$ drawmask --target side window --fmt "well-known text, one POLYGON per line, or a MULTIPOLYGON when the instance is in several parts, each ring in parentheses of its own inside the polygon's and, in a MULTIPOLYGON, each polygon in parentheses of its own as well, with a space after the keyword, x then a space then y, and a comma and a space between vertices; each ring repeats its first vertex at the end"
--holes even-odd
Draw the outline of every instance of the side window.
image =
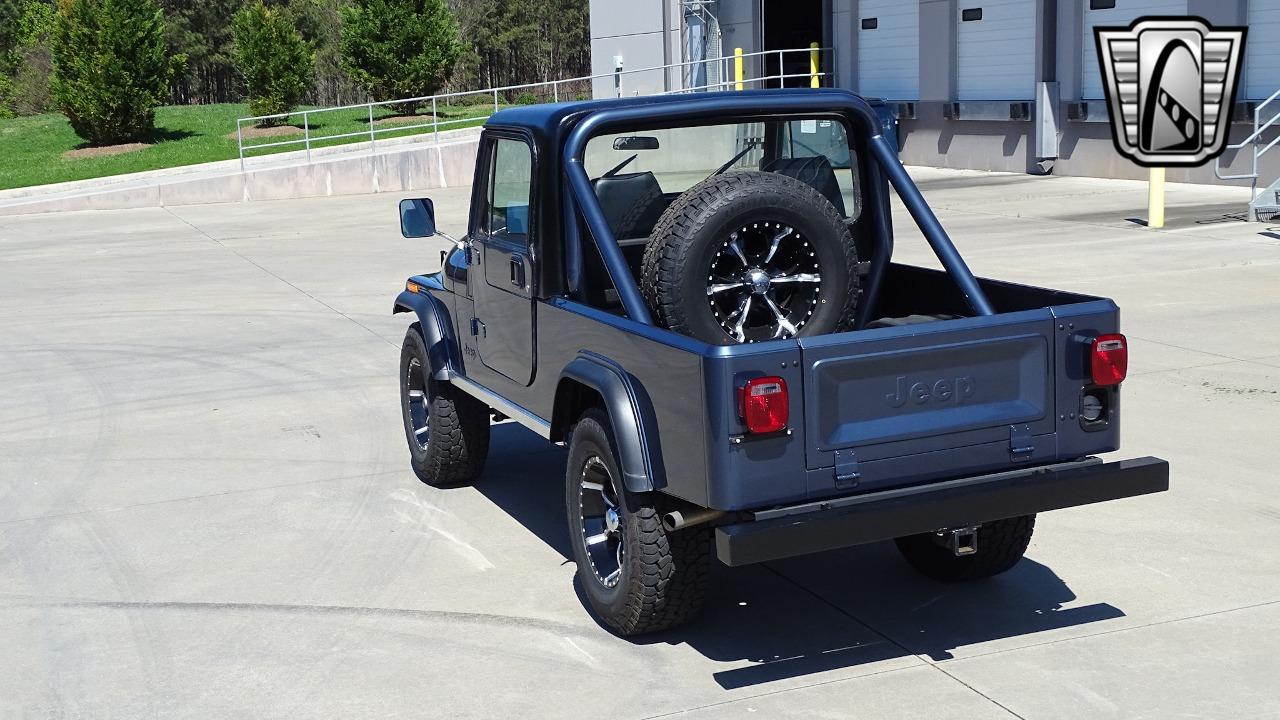
POLYGON ((530 148, 524 141, 500 138, 495 141, 489 175, 487 211, 484 221, 486 232, 494 239, 527 245, 530 232, 530 203, 532 184, 532 157, 530 148))
POLYGON ((831 119, 814 118, 788 121, 785 126, 783 142, 779 150, 781 157, 795 159, 824 157, 833 169, 843 203, 844 214, 851 220, 860 216, 862 200, 856 156, 851 150, 844 124, 831 119))

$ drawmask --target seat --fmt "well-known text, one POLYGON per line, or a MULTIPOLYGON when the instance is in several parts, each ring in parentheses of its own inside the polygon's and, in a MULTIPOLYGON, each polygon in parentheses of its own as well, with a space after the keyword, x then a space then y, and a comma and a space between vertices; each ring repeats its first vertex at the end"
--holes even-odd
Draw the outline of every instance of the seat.
POLYGON ((595 192, 608 223, 618 241, 642 238, 647 239, 667 206, 660 185, 651 171, 600 177, 592 182, 595 192))
POLYGON ((826 156, 805 156, 807 157, 779 158, 762 165, 761 170, 781 174, 808 184, 824 196, 842 216, 847 216, 842 194, 833 167, 826 156))

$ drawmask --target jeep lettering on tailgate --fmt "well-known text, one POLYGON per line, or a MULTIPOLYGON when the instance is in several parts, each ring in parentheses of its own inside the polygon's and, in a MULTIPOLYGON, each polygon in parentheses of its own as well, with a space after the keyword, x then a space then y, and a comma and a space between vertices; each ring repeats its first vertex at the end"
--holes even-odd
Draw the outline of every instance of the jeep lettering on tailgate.
POLYGON ((897 408, 904 406, 909 401, 914 404, 922 405, 932 401, 944 404, 953 403, 958 405, 974 395, 974 382, 972 376, 959 376, 955 380, 939 379, 931 383, 924 381, 911 382, 907 376, 898 376, 896 380, 896 388, 894 392, 884 395, 890 407, 897 408))

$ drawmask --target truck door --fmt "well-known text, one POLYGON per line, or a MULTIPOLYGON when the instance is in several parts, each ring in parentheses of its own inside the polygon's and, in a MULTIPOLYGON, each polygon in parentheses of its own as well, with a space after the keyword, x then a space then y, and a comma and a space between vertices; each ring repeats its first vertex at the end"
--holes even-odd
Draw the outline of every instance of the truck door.
POLYGON ((473 263, 472 274, 481 276, 471 281, 474 313, 470 329, 481 360, 486 367, 527 387, 532 381, 534 369, 533 302, 531 284, 533 276, 530 255, 530 239, 535 226, 532 214, 533 153, 531 145, 523 136, 487 132, 481 148, 483 162, 487 164, 485 192, 473 222, 477 225, 471 234, 473 263))

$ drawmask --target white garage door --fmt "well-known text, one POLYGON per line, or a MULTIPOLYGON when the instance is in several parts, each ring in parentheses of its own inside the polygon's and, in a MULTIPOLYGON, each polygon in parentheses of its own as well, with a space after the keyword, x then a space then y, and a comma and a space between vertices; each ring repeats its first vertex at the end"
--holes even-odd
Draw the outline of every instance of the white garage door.
POLYGON ((1105 98, 1098 62, 1093 27, 1098 26, 1127 26, 1136 18, 1147 15, 1168 15, 1179 16, 1187 14, 1187 0, 1117 0, 1105 2, 1094 0, 1083 0, 1085 7, 1083 19, 1081 92, 1080 99, 1096 100, 1105 98))
POLYGON ((1251 0, 1248 4, 1248 33, 1246 39, 1246 60, 1243 92, 1237 91, 1237 99, 1263 100, 1280 88, 1280 0, 1251 0))
POLYGON ((858 17, 853 31, 857 33, 858 61, 857 72, 859 93, 868 96, 881 97, 892 100, 916 100, 919 96, 919 3, 899 0, 862 0, 858 4, 858 17))
POLYGON ((1036 2, 1029 0, 959 0, 957 12, 957 100, 1029 100, 1034 98, 1035 80, 1036 2))

